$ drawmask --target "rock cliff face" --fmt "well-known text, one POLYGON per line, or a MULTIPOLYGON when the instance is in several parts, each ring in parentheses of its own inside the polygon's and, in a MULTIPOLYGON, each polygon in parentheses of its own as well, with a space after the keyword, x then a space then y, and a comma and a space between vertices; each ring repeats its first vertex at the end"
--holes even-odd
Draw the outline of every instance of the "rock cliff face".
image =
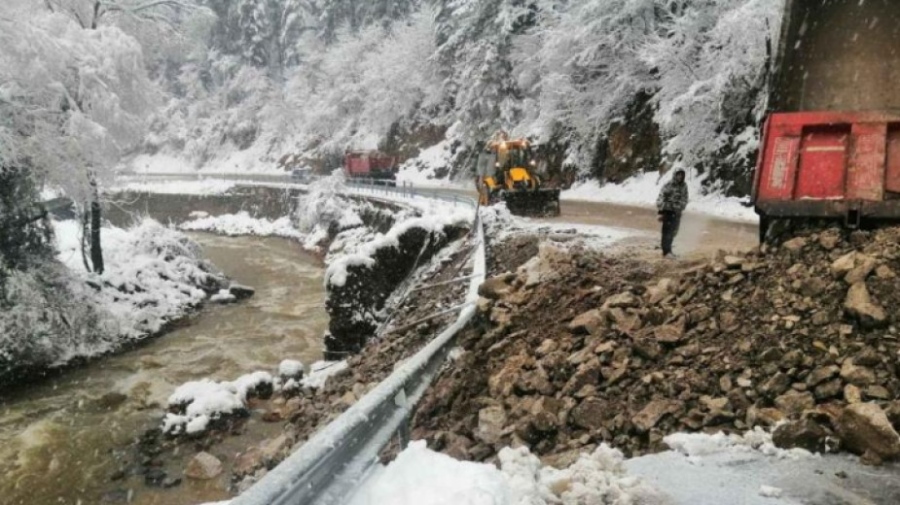
POLYGON ((326 309, 330 317, 329 332, 326 336, 326 360, 346 359, 347 355, 359 352, 369 338, 373 337, 380 323, 388 316, 382 312, 388 299, 407 279, 415 269, 427 264, 438 251, 461 236, 465 231, 463 227, 451 226, 439 231, 414 226, 397 236, 397 243, 385 243, 375 249, 369 261, 348 265, 341 282, 329 281, 326 309))

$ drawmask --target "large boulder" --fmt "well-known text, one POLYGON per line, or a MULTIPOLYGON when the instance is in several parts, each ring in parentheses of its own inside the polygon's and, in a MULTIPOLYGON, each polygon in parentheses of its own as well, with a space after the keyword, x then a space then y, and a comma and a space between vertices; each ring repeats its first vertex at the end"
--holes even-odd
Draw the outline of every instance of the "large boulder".
POLYGON ((595 335, 599 334, 601 329, 605 328, 607 324, 606 316, 597 309, 593 309, 576 316, 568 326, 569 331, 575 334, 588 334, 595 335))
POLYGON ((864 282, 857 282, 849 288, 844 304, 844 310, 847 315, 858 320, 861 326, 865 328, 878 328, 887 325, 887 315, 884 309, 872 300, 868 290, 864 282))
POLYGON ((837 430, 847 448, 856 453, 864 455, 875 455, 881 459, 887 460, 897 458, 900 454, 900 436, 891 424, 887 416, 881 407, 873 403, 860 403, 847 406, 836 420, 837 430))
POLYGON ((191 479, 198 480, 210 480, 219 476, 223 470, 223 466, 220 460, 214 456, 206 452, 200 452, 193 457, 188 464, 184 472, 185 476, 191 479))
POLYGON ((507 418, 506 412, 502 406, 497 405, 483 408, 478 412, 478 424, 475 435, 478 440, 490 445, 498 443, 503 435, 503 430, 506 424, 507 418))
POLYGON ((777 447, 785 449, 801 448, 811 452, 825 452, 827 449, 827 443, 831 433, 814 420, 810 418, 800 420, 788 422, 778 425, 773 434, 773 442, 777 447))
POLYGON ((798 415, 802 413, 806 410, 811 409, 815 406, 815 400, 813 395, 808 392, 800 392, 791 390, 775 399, 775 404, 778 410, 782 412, 789 417, 798 415))
POLYGON ((654 400, 649 403, 637 414, 632 418, 632 422, 640 432, 647 432, 658 424, 661 419, 667 415, 674 414, 681 410, 682 406, 681 402, 673 400, 664 400, 654 400))

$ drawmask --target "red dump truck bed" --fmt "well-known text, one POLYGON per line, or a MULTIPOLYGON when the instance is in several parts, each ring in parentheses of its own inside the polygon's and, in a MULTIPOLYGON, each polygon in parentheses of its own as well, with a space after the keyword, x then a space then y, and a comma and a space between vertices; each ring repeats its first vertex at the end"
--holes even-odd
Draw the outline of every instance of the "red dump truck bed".
POLYGON ((345 153, 344 168, 344 172, 347 177, 356 178, 395 179, 397 167, 397 159, 376 151, 354 151, 345 153))
POLYGON ((771 114, 766 123, 755 176, 753 198, 757 212, 764 218, 772 217, 842 218, 855 227, 864 218, 900 219, 900 114, 876 112, 793 112, 771 114))

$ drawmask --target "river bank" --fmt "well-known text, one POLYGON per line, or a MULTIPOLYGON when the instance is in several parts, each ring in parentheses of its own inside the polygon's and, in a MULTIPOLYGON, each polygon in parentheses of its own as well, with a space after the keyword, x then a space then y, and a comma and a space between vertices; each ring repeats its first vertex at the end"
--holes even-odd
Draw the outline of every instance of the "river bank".
MULTIPOLYGON (((8 504, 97 503, 189 504, 227 496, 222 484, 185 482, 176 491, 143 487, 143 476, 133 474, 139 465, 132 445, 139 434, 157 424, 169 395, 180 383, 206 377, 226 379, 256 370, 274 368, 284 356, 310 363, 322 358, 321 334, 327 325, 322 284, 323 269, 320 260, 304 251, 295 242, 274 238, 231 238, 200 234, 191 235, 204 247, 204 255, 233 279, 256 288, 256 297, 236 305, 210 305, 190 319, 190 323, 133 350, 106 358, 87 367, 73 369, 3 399, 0 417, 0 494, 8 504)), ((261 423, 245 427, 241 445, 272 436, 278 428, 261 423)))

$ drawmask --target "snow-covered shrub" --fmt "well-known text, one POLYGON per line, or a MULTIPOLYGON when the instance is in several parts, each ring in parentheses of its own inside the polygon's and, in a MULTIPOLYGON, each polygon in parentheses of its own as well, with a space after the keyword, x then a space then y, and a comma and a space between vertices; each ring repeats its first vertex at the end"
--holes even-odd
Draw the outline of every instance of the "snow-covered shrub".
POLYGON ((30 374, 42 372, 45 368, 66 363, 76 357, 93 356, 111 351, 118 345, 116 324, 96 301, 97 294, 94 286, 89 286, 71 275, 68 270, 53 259, 43 259, 35 262, 25 270, 12 270, 0 288, 0 387, 23 380, 30 374))
POLYGON ((0 284, 0 384, 17 379, 9 374, 39 372, 46 367, 66 364, 75 358, 89 358, 115 351, 127 342, 145 338, 162 330, 165 324, 183 316, 225 285, 225 279, 202 259, 200 247, 181 232, 169 229, 147 218, 132 229, 104 228, 107 270, 101 275, 85 272, 81 252, 81 224, 73 221, 55 222, 57 257, 36 258, 25 268, 3 270, 5 278, 0 284))

